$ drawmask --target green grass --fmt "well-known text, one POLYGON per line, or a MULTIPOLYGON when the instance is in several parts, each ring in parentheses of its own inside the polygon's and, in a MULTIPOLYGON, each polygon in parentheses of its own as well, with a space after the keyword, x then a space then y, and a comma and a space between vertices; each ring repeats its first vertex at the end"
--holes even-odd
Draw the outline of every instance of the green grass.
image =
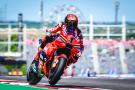
POLYGON ((0 83, 0 90, 50 90, 47 88, 40 88, 32 86, 26 86, 16 85, 6 84, 0 83))

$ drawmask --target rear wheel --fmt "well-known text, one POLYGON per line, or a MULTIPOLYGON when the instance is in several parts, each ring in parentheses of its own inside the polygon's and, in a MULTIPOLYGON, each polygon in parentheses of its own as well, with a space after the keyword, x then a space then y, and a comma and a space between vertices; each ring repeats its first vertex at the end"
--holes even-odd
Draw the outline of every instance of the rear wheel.
POLYGON ((49 79, 49 84, 51 85, 55 85, 57 83, 64 71, 64 69, 66 65, 66 59, 64 58, 59 58, 58 62, 55 68, 51 70, 50 76, 49 79))
MULTIPOLYGON (((34 85, 38 83, 42 78, 41 76, 38 76, 38 74, 34 72, 32 68, 34 66, 31 65, 27 73, 27 81, 28 81, 30 85, 34 85)), ((32 62, 32 64, 33 64, 33 63, 32 62)))

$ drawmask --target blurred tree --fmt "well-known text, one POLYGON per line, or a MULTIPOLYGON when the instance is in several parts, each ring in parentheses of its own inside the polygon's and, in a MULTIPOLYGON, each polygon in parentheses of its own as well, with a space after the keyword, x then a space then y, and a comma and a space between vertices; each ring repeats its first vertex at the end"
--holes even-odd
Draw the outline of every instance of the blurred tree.
POLYGON ((10 71, 15 67, 12 65, 4 65, 7 70, 10 71))
POLYGON ((127 39, 132 39, 130 38, 135 39, 135 33, 131 33, 127 34, 127 39))
POLYGON ((18 36, 19 35, 15 34, 11 36, 11 41, 18 41, 18 36))
POLYGON ((27 71, 26 66, 26 64, 23 64, 20 69, 23 73, 23 75, 26 75, 26 69, 27 71))
MULTIPOLYGON (((13 42, 17 42, 18 40, 18 36, 19 35, 15 34, 11 36, 11 41, 13 42)), ((18 44, 12 44, 11 47, 11 51, 13 52, 17 52, 17 50, 18 44)))
POLYGON ((18 45, 18 44, 15 44, 11 45, 11 51, 13 52, 17 52, 18 47, 17 49, 18 45))

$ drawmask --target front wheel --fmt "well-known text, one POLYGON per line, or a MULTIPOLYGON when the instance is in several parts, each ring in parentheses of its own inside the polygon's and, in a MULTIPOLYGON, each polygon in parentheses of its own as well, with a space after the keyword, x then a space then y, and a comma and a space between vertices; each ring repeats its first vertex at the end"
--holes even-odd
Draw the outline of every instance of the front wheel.
POLYGON ((58 62, 55 68, 56 69, 51 70, 51 73, 49 79, 49 84, 51 85, 55 85, 57 83, 64 71, 64 69, 66 65, 66 59, 61 57, 58 59, 58 62))

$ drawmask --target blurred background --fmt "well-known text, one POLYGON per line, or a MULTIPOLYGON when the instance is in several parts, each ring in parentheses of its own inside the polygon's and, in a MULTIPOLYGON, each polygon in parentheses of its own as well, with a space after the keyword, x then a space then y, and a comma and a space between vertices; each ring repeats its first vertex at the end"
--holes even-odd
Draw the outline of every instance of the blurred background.
POLYGON ((134 8, 135 10, 134 0, 1 0, 0 3, 0 75, 26 75, 26 71, 33 59, 35 54, 36 54, 38 45, 38 41, 42 36, 46 35, 46 28, 53 28, 59 23, 64 21, 65 16, 69 13, 73 13, 77 15, 79 19, 79 25, 78 25, 81 30, 83 34, 85 48, 81 58, 80 58, 76 64, 72 65, 65 71, 64 76, 81 76, 87 77, 99 75, 108 76, 119 76, 124 75, 128 76, 135 75, 135 18, 134 8))

